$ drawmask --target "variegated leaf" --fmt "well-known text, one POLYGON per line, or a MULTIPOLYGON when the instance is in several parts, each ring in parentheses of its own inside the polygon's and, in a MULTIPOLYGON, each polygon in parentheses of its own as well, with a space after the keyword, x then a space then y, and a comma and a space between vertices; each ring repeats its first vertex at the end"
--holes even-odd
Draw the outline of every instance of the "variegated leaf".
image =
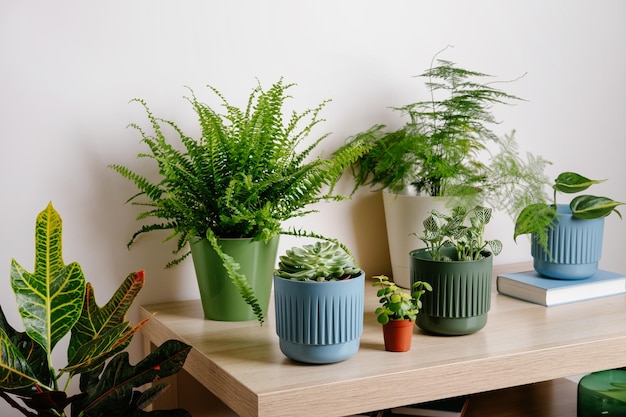
POLYGON ((105 415, 111 415, 117 406, 118 409, 122 404, 130 404, 134 387, 138 387, 142 385, 176 373, 181 369, 192 346, 176 340, 168 340, 134 366, 130 365, 127 352, 121 352, 109 361, 99 378, 91 378, 88 386, 81 386, 89 396, 73 405, 87 414, 107 413, 105 415))
POLYGON ((29 367, 35 376, 40 386, 49 386, 52 379, 50 367, 48 361, 48 356, 42 347, 31 339, 25 332, 19 332, 12 327, 8 322, 1 307, 0 308, 0 329, 4 331, 12 343, 19 351, 28 364, 29 367))
POLYGON ((17 347, 13 344, 5 331, 0 328, 0 388, 5 389, 15 389, 27 387, 32 385, 36 382, 36 378, 27 361, 17 347))
POLYGON ((64 265, 62 255, 62 220, 50 202, 46 209, 39 214, 36 221, 35 268, 34 273, 29 273, 13 259, 11 266, 11 284, 17 300, 18 308, 27 334, 49 353, 53 350, 54 346, 69 332, 79 317, 84 298, 85 280, 80 266, 76 263, 64 265))
POLYGON ((144 283, 144 271, 139 271, 128 275, 110 299, 103 307, 99 307, 96 302, 93 288, 90 283, 87 284, 85 300, 81 314, 72 331, 70 342, 68 349, 68 361, 72 361, 76 354, 77 350, 89 342, 98 338, 112 329, 125 321, 125 317, 128 310, 131 306, 144 283))
POLYGON ((133 336, 148 322, 149 318, 143 320, 136 326, 131 328, 127 322, 123 322, 103 333, 99 334, 96 338, 85 343, 76 351, 73 357, 69 359, 67 366, 60 371, 68 372, 72 375, 91 371, 95 369, 108 359, 126 348, 131 341, 133 336))

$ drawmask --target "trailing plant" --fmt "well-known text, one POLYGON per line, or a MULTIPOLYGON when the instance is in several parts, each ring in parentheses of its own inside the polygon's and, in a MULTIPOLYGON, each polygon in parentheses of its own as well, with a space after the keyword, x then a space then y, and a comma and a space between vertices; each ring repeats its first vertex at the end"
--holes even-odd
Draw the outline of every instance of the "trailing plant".
POLYGON ((354 259, 340 244, 328 241, 319 241, 312 244, 305 245, 301 247, 293 247, 286 251, 285 255, 280 255, 278 268, 275 272, 276 275, 283 278, 304 281, 311 280, 323 282, 328 281, 335 281, 355 277, 361 273, 361 269, 358 268, 354 259))
MULTIPOLYGON (((606 181, 604 180, 593 180, 573 172, 561 172, 552 184, 553 194, 553 199, 551 203, 545 201, 537 202, 527 205, 520 213, 516 220, 514 232, 514 241, 519 235, 532 234, 544 250, 548 253, 548 240, 549 232, 557 215, 557 193, 575 194, 587 190, 590 186, 606 181)), ((615 201, 607 197, 588 195, 578 195, 571 200, 569 204, 573 217, 579 219, 593 219, 607 216, 614 212, 622 219, 621 213, 616 208, 626 203, 615 201)))
POLYGON ((81 266, 75 262, 65 265, 62 256, 62 219, 50 203, 37 217, 35 241, 35 264, 33 272, 28 272, 13 259, 11 266, 11 283, 25 332, 18 331, 10 325, 0 307, 0 344, 2 348, 0 359, 0 396, 25 416, 72 417, 191 416, 185 410, 155 411, 142 411, 167 388, 167 384, 158 383, 142 392, 136 389, 178 372, 182 367, 191 347, 179 341, 168 340, 134 366, 129 363, 128 353, 124 351, 136 333, 148 320, 131 327, 125 316, 144 283, 144 271, 131 273, 103 307, 97 305, 92 285, 86 282, 81 266), (65 367, 58 369, 52 365, 52 351, 69 332, 70 336, 67 352, 68 363, 65 367), (79 393, 71 396, 67 393, 71 380, 79 376, 79 393))
POLYGON ((372 285, 376 287, 381 287, 377 291, 377 295, 381 306, 376 308, 375 313, 380 324, 386 324, 391 320, 403 320, 408 319, 414 322, 422 306, 421 296, 427 291, 432 291, 432 287, 428 282, 417 281, 413 283, 413 292, 410 293, 399 287, 385 275, 373 276, 377 280, 372 285))
POLYGON ((159 180, 155 182, 122 165, 110 165, 113 169, 135 184, 139 192, 128 200, 147 209, 138 215, 138 220, 155 219, 153 223, 143 225, 132 237, 128 245, 132 245, 139 235, 156 230, 170 230, 169 239, 176 238, 175 259, 166 266, 176 265, 190 254, 187 244, 193 236, 207 238, 221 259, 233 283, 261 321, 263 317, 262 310, 237 262, 221 250, 218 238, 249 238, 266 242, 278 234, 320 237, 312 232, 293 229, 284 230, 281 225, 286 220, 316 211, 310 206, 324 200, 342 200, 344 196, 333 193, 333 187, 345 169, 351 166, 368 149, 365 143, 358 141, 342 148, 329 157, 314 156, 313 152, 328 134, 319 137, 309 144, 304 142, 315 126, 323 121, 319 114, 328 101, 299 113, 294 110, 287 119, 283 114, 285 101, 290 97, 286 92, 296 84, 285 84, 281 78, 266 91, 259 85, 250 94, 246 107, 242 109, 232 106, 216 88, 208 86, 221 101, 226 113, 221 114, 198 100, 193 91, 187 99, 198 117, 201 133, 197 139, 187 136, 174 122, 155 117, 143 100, 134 99, 145 108, 153 132, 146 132, 136 124, 130 125, 139 131, 150 152, 138 157, 153 159, 158 169, 159 180), (169 140, 165 128, 170 128, 178 137, 181 147, 169 140))
POLYGON ((524 159, 519 155, 514 131, 507 135, 499 136, 491 128, 498 123, 491 111, 493 105, 508 104, 521 99, 492 86, 495 81, 483 81, 492 77, 487 74, 458 67, 455 63, 437 58, 436 54, 430 68, 419 76, 424 78, 429 98, 394 109, 409 118, 404 126, 394 131, 386 131, 385 125, 377 125, 366 131, 355 135, 351 140, 369 143, 372 147, 353 167, 356 188, 366 185, 388 189, 392 192, 419 195, 464 197, 471 200, 464 205, 486 204, 497 209, 505 209, 513 218, 519 211, 519 207, 529 201, 537 190, 541 190, 548 181, 543 172, 549 162, 540 157, 530 154, 524 159), (491 154, 490 148, 498 148, 498 153, 491 154))
POLYGON ((478 206, 468 210, 462 206, 456 206, 449 215, 433 210, 430 215, 424 222, 424 234, 418 237, 424 242, 432 259, 436 261, 472 261, 484 258, 487 249, 496 257, 502 250, 502 242, 498 240, 488 240, 484 238, 485 227, 491 219, 492 209, 478 206), (455 259, 451 258, 442 253, 442 248, 451 248, 455 249, 455 259))

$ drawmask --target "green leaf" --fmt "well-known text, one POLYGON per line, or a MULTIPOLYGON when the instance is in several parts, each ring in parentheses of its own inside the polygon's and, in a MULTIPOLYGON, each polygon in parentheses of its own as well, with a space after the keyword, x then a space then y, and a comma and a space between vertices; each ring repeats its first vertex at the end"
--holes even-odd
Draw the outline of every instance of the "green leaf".
MULTIPOLYGON (((37 382, 42 386, 48 386, 52 379, 48 362, 48 356, 41 346, 35 342, 24 332, 18 332, 9 324, 0 305, 0 328, 7 335, 14 347, 18 349, 22 356, 28 364, 28 366, 36 377, 37 382)), ((5 353, 5 347, 1 351, 5 353)), ((5 363, 4 355, 2 362, 5 363)), ((3 386, 2 388, 9 389, 3 386)), ((27 385, 31 386, 32 384, 27 385)))
POLYGON ((537 203, 526 206, 520 213, 516 221, 514 233, 514 239, 520 235, 531 233, 541 233, 542 230, 546 230, 549 227, 556 215, 556 209, 552 206, 541 203, 537 203))
POLYGON ((557 178, 553 187, 557 191, 565 193, 575 193, 583 191, 590 187, 591 185, 600 183, 606 180, 592 180, 576 173, 570 172, 562 172, 557 178))
POLYGON ((75 263, 64 265, 62 257, 62 220, 50 202, 46 209, 39 214, 36 221, 35 248, 35 273, 26 272, 14 259, 11 265, 11 284, 16 297, 19 311, 27 334, 50 354, 54 347, 70 330, 78 319, 82 308, 85 289, 85 279, 79 264, 75 263))
POLYGON ((24 388, 32 385, 36 382, 36 378, 28 363, 18 348, 13 344, 5 331, 0 328, 0 388, 5 389, 11 389, 24 388))
POLYGON ((68 365, 64 368, 60 370, 63 372, 68 372, 72 375, 91 371, 98 367, 105 361, 128 346, 136 332, 145 325, 149 319, 145 319, 132 329, 128 324, 128 322, 124 322, 100 334, 94 339, 87 342, 80 346, 80 347, 69 360, 68 365))
POLYGON ((85 386, 81 386, 87 392, 87 398, 73 404, 73 415, 81 411, 87 416, 112 415, 121 412, 120 406, 131 404, 133 393, 133 387, 139 387, 144 384, 149 383, 178 372, 182 367, 191 347, 182 342, 175 340, 168 340, 147 356, 135 366, 129 364, 127 352, 122 352, 112 358, 103 371, 100 378, 91 378, 85 386))
MULTIPOLYGON (((91 341, 102 339, 103 335, 110 333, 107 338, 112 337, 110 331, 126 321, 125 316, 144 284, 144 271, 139 271, 128 275, 107 303, 102 308, 97 305, 93 288, 89 282, 87 285, 85 299, 81 315, 72 330, 70 342, 68 349, 68 362, 76 366, 77 360, 76 354, 79 349, 85 351, 84 346, 91 341)), ((122 336, 130 341, 129 335, 122 336)), ((100 350, 94 351, 94 356, 98 354, 100 350)), ((100 345, 103 341, 99 341, 95 346, 100 345)), ((120 339, 124 331, 119 335, 120 339)), ((128 326, 124 326, 125 331, 128 326)))
POLYGON ((589 195, 582 195, 574 198, 570 203, 570 208, 574 217, 581 219, 592 219, 607 216, 614 211, 621 217, 621 214, 615 209, 617 206, 625 204, 625 203, 615 201, 609 198, 589 195))

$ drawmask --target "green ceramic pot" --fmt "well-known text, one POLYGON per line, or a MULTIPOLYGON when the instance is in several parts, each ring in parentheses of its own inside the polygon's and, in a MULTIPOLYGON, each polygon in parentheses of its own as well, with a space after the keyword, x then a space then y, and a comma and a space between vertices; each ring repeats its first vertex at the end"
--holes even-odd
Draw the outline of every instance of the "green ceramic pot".
MULTIPOLYGON (((434 291, 425 293, 422 298, 423 306, 417 318, 417 326, 427 332, 444 335, 464 335, 478 331, 486 325, 488 312, 490 308, 492 275, 492 262, 493 256, 488 251, 483 259, 475 261, 453 261, 449 262, 433 261, 428 251, 424 248, 415 250, 410 253, 411 259, 411 282, 422 281, 430 283, 434 291)), ((443 252, 448 256, 452 257, 455 252, 454 248, 444 248, 443 252)))
POLYGON ((578 388, 577 411, 578 417, 587 417, 606 416, 621 417, 626 416, 626 368, 596 372, 586 375, 579 381, 578 388))
MULTIPOLYGON (((256 319, 251 307, 246 304, 225 270, 222 261, 212 247, 207 239, 193 238, 191 242, 191 252, 199 288, 205 318, 220 321, 244 321, 256 319)), ((231 256, 240 266, 240 272, 246 277, 256 296, 265 316, 268 307, 272 285, 273 273, 276 260, 279 238, 276 236, 267 243, 250 239, 217 239, 223 252, 231 256)))

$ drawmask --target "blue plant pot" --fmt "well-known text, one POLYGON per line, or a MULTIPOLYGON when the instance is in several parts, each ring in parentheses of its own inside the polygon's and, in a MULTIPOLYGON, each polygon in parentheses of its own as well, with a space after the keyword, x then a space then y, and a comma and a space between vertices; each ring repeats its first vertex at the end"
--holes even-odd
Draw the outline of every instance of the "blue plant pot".
POLYGON ((540 274, 548 278, 563 279, 583 279, 592 276, 598 269, 598 263, 601 257, 604 225, 604 218, 590 219, 575 219, 568 205, 557 205, 557 216, 551 229, 548 233, 548 254, 539 244, 536 236, 532 235, 531 252, 534 259, 534 269, 540 274))
POLYGON ((284 355, 296 361, 315 364, 325 364, 338 362, 348 359, 358 351, 363 330, 364 290, 364 273, 362 272, 359 276, 348 280, 325 282, 291 280, 274 276, 274 287, 276 326, 276 332, 279 338, 279 346, 284 355))

